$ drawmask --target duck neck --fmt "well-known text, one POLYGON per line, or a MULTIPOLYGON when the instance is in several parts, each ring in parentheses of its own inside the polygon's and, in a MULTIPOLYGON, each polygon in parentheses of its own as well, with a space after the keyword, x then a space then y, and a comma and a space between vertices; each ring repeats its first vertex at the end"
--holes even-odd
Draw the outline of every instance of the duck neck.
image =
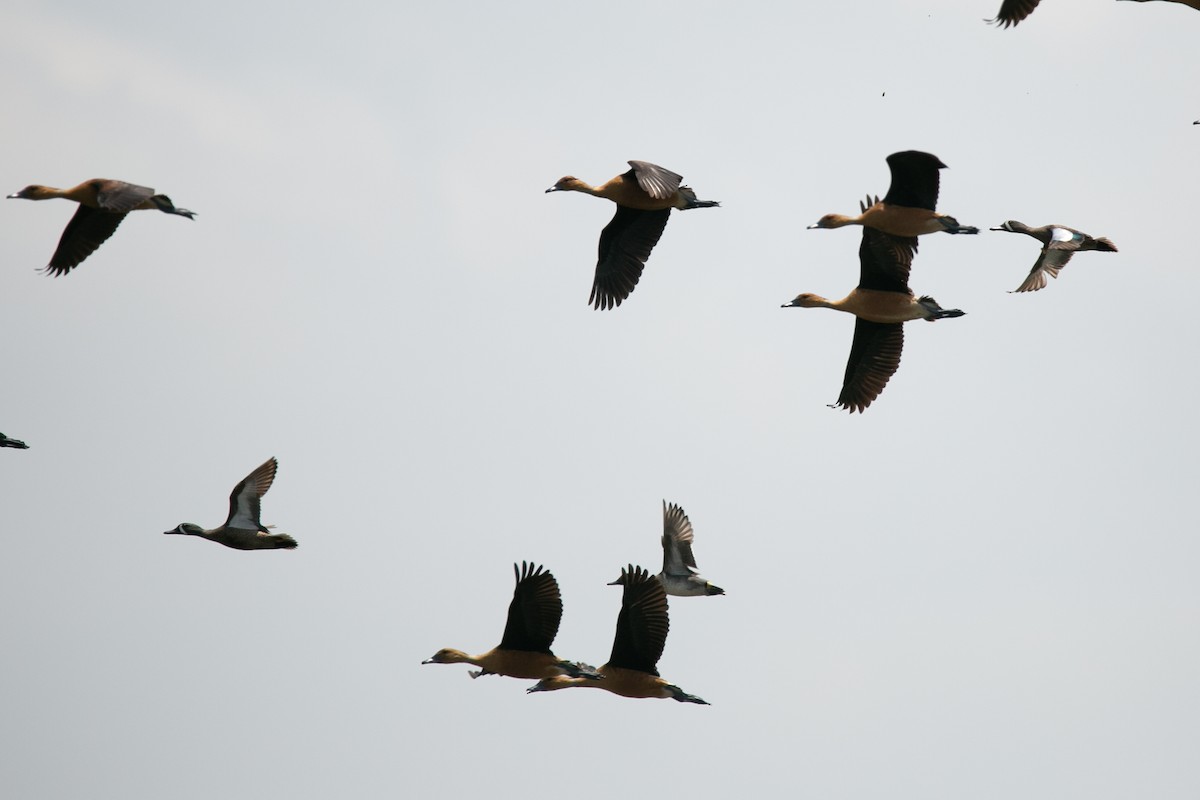
POLYGON ((24 196, 24 199, 39 201, 59 198, 76 200, 76 198, 71 195, 74 190, 70 189, 65 190, 54 187, 43 186, 39 188, 35 193, 24 196))
POLYGON ((837 214, 831 214, 827 220, 826 227, 833 228, 837 228, 854 225, 863 225, 862 215, 855 217, 837 214))
POLYGON ((808 307, 819 307, 842 311, 848 311, 844 306, 847 300, 831 301, 819 295, 812 295, 808 301, 812 304, 808 307))
POLYGON ((568 184, 561 186, 560 191, 574 191, 589 194, 593 196, 604 197, 603 187, 594 187, 578 179, 573 179, 568 184))

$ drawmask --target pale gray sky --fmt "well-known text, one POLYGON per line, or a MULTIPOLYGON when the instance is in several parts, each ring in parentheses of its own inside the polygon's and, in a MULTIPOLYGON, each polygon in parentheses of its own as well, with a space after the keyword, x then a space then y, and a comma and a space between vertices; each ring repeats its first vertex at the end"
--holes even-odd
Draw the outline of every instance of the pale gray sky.
POLYGON ((156 187, 198 220, 139 212, 70 276, 39 275, 73 209, 67 202, 2 201, 0 429, 32 449, 0 451, 3 634, 0 795, 25 798, 404 797, 428 793, 647 797, 687 791, 722 797, 1194 799, 1200 792, 1200 588, 1194 515, 1197 273, 1190 245, 1200 160, 1200 13, 1176 4, 1048 0, 1014 31, 985 26, 1000 0, 802 4, 796 8, 694 1, 684 3, 346 4, 309 10, 290 4, 49 3, 8 8, 0 33, 5 195, 33 182, 64 186, 102 176, 156 187), (863 417, 834 410, 854 323, 836 312, 778 308, 801 290, 839 297, 857 281, 858 230, 806 231, 803 226, 888 188, 887 154, 911 147, 945 160, 939 209, 970 225, 1063 223, 1116 241, 1119 254, 1081 253, 1044 292, 1011 295, 1038 255, 1034 240, 1006 233, 925 237, 912 273, 912 287, 968 315, 909 327, 901 370, 863 417), (440 646, 482 651, 499 642, 516 560, 544 562, 558 578, 566 607, 555 652, 597 664, 608 658, 620 591, 605 585, 629 561, 658 571, 662 499, 682 504, 695 526, 699 566, 728 596, 674 599, 661 673, 711 707, 576 691, 526 696, 528 681, 467 678, 465 667, 420 666, 440 646), (599 231, 613 214, 607 201, 542 192, 565 173, 597 184, 624 170, 627 158, 661 163, 723 208, 674 215, 633 296, 612 313, 587 306, 599 231), (182 522, 221 523, 231 486, 273 454, 281 465, 262 517, 300 540, 297 551, 245 553, 160 533, 182 522))

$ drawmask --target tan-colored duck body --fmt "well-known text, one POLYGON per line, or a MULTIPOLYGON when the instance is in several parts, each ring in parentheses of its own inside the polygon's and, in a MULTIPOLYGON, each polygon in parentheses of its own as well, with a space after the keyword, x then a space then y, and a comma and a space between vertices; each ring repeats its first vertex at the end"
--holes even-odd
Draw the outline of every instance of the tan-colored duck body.
POLYGON ((216 542, 230 548, 242 550, 293 549, 299 545, 294 538, 286 534, 275 534, 262 524, 260 518, 262 496, 269 490, 275 477, 278 465, 276 458, 270 458, 236 485, 230 496, 230 507, 226 522, 214 529, 207 529, 192 523, 182 523, 174 529, 163 533, 195 536, 216 542))
POLYGON ((1038 258, 1025 279, 1015 292, 1039 291, 1047 285, 1047 276, 1057 278, 1060 270, 1066 265, 1076 251, 1088 251, 1117 252, 1117 248, 1111 240, 1103 237, 1094 237, 1075 229, 1060 225, 1050 225, 1031 227, 1015 220, 1008 220, 1000 226, 989 230, 1021 233, 1037 239, 1043 246, 1038 258))
POLYGON ((782 307, 828 308, 853 314, 856 318, 856 325, 841 392, 833 407, 842 407, 851 412, 863 412, 881 392, 898 369, 904 340, 903 323, 919 319, 931 321, 962 316, 964 312, 957 309, 943 309, 931 296, 914 297, 908 283, 916 242, 915 238, 898 238, 869 227, 864 227, 860 247, 860 282, 843 300, 831 301, 812 293, 803 293, 782 307))
POLYGON ((443 648, 422 664, 436 664, 465 663, 481 668, 468 672, 473 678, 493 674, 525 679, 541 679, 577 671, 573 662, 565 662, 551 653, 515 650, 498 647, 476 656, 453 648, 443 648))
POLYGON ((112 179, 93 179, 68 189, 61 189, 39 185, 31 185, 14 194, 8 195, 9 199, 47 200, 52 199, 64 199, 77 202, 79 207, 63 232, 57 248, 45 270, 56 276, 65 274, 81 263, 113 234, 128 213, 137 210, 156 210, 194 220, 195 212, 175 207, 168 196, 155 193, 153 189, 112 179))
POLYGON ((807 308, 824 307, 853 314, 860 319, 886 324, 896 324, 921 319, 931 320, 960 315, 941 309, 932 298, 924 296, 919 299, 910 294, 904 295, 897 292, 855 288, 844 299, 832 301, 812 293, 802 293, 784 307, 798 307, 807 308))
POLYGON ((870 227, 896 237, 913 238, 931 233, 944 232, 952 234, 978 234, 979 228, 961 225, 953 217, 935 212, 939 189, 939 170, 947 167, 935 155, 919 151, 904 151, 890 154, 886 160, 892 173, 888 192, 883 199, 867 197, 866 203, 860 203, 861 213, 857 217, 833 213, 824 215, 808 229, 829 229, 855 225, 870 227))
POLYGON ((614 584, 623 585, 622 607, 618 617, 612 652, 607 663, 595 671, 604 679, 596 681, 562 675, 546 678, 526 691, 533 693, 590 685, 627 698, 660 698, 707 705, 705 701, 662 679, 657 670, 657 663, 661 656, 669 628, 667 597, 662 583, 643 568, 629 565, 614 584))
POLYGON ((422 664, 468 663, 481 669, 468 672, 474 678, 489 674, 528 679, 542 679, 562 675, 570 675, 590 680, 597 679, 595 672, 581 665, 556 657, 550 649, 561 622, 562 610, 561 594, 554 576, 540 566, 522 561, 520 569, 514 564, 516 583, 502 640, 495 648, 479 655, 471 655, 455 648, 443 648, 422 664))
POLYGON ((572 176, 564 176, 545 192, 576 191, 610 200, 617 205, 617 211, 600 236, 598 258, 592 290, 588 302, 598 310, 606 310, 620 305, 636 287, 649 255, 661 236, 672 209, 684 210, 718 206, 719 202, 698 200, 693 190, 680 184, 683 176, 645 161, 628 161, 632 169, 598 186, 592 186, 572 176))
POLYGON ((674 699, 681 702, 688 702, 707 705, 708 703, 700 698, 689 694, 657 675, 640 670, 618 667, 609 663, 595 669, 601 680, 597 681, 560 675, 542 680, 534 686, 529 688, 527 692, 535 692, 552 691, 579 686, 590 686, 604 689, 608 692, 632 699, 674 699))

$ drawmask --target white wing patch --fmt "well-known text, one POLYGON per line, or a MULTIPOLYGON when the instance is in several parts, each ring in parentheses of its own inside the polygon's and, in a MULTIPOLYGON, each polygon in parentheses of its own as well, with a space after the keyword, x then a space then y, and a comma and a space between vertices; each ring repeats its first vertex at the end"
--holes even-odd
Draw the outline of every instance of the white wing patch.
POLYGON ((1075 238, 1075 234, 1071 231, 1063 228, 1056 228, 1058 227, 1052 229, 1052 241, 1062 242, 1071 241, 1075 238))
POLYGON ((256 498, 256 486, 254 482, 248 480, 242 488, 237 497, 236 510, 227 524, 228 527, 253 530, 257 530, 259 526, 257 511, 254 507, 256 498))

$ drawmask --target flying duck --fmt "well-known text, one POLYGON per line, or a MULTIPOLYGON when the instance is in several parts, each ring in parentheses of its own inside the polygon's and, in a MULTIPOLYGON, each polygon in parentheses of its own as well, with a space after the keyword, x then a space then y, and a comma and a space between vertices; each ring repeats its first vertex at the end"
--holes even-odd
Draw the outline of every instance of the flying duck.
POLYGON ((862 413, 881 392, 898 368, 903 344, 903 322, 919 319, 931 321, 965 315, 959 309, 944 309, 930 296, 915 297, 907 284, 917 239, 896 237, 864 226, 860 250, 860 282, 843 300, 831 301, 812 293, 803 293, 782 307, 814 308, 823 307, 851 313, 858 317, 841 393, 833 406, 862 413))
POLYGON ((621 609, 618 617, 612 652, 609 661, 596 671, 604 680, 596 681, 563 675, 544 678, 526 692, 543 692, 579 686, 593 686, 628 698, 671 698, 678 701, 708 705, 703 699, 689 694, 660 677, 656 667, 662 653, 669 628, 668 603, 662 583, 643 568, 628 565, 616 583, 624 586, 621 609))
MULTIPOLYGON (((702 577, 699 573, 692 550, 694 537, 692 525, 681 507, 673 503, 669 505, 663 500, 663 534, 661 540, 663 551, 663 570, 657 577, 668 595, 679 596, 725 595, 724 590, 702 577)), ((617 585, 622 582, 619 578, 608 585, 617 585)))
POLYGON ((117 180, 93 179, 69 189, 60 189, 38 185, 31 185, 7 197, 11 199, 46 200, 56 198, 68 199, 79 203, 78 209, 65 228, 56 249, 44 271, 57 277, 67 273, 81 263, 112 235, 128 212, 150 208, 194 220, 195 212, 175 207, 168 196, 155 193, 153 189, 117 180))
POLYGON ((691 188, 681 185, 682 176, 652 163, 641 161, 628 161, 632 169, 595 188, 572 176, 563 177, 545 192, 576 191, 612 200, 617 206, 616 214, 601 233, 597 266, 589 302, 597 310, 614 308, 627 298, 637 285, 646 261, 662 234, 672 208, 683 210, 718 206, 719 202, 698 200, 691 188))
POLYGON ((482 669, 468 672, 472 678, 492 674, 528 679, 542 679, 560 675, 565 675, 594 680, 599 678, 591 668, 557 658, 549 648, 557 634, 562 614, 562 602, 558 585, 552 574, 541 566, 523 562, 519 570, 514 562, 515 587, 502 640, 498 646, 480 655, 474 656, 453 648, 443 648, 421 664, 469 663, 482 669))
POLYGON ((952 234, 977 234, 980 229, 970 226, 962 226, 952 217, 936 213, 935 209, 939 191, 939 170, 947 167, 935 155, 919 151, 902 151, 890 155, 886 158, 891 174, 891 182, 887 193, 882 201, 868 196, 866 204, 859 203, 863 213, 856 217, 827 213, 808 229, 837 228, 849 225, 867 226, 898 237, 911 237, 943 231, 952 234))
POLYGON ((989 230, 1023 233, 1042 242, 1043 246, 1038 258, 1028 275, 1015 292, 1038 291, 1047 285, 1046 275, 1057 279, 1059 272, 1068 262, 1076 251, 1093 250, 1107 252, 1117 252, 1116 246, 1107 238, 1094 238, 1080 231, 1060 225, 1049 225, 1033 228, 1014 220, 1009 220, 1000 226, 989 230))
POLYGON ((273 534, 260 522, 260 511, 261 499, 271 486, 276 474, 277 462, 274 457, 261 465, 235 486, 230 496, 228 517, 224 524, 216 528, 207 530, 196 524, 182 523, 174 529, 163 533, 198 536, 238 550, 291 549, 298 547, 296 540, 287 534, 273 534))
POLYGON ((17 449, 29 449, 27 444, 25 442, 7 437, 4 433, 0 433, 0 447, 5 447, 17 449))

